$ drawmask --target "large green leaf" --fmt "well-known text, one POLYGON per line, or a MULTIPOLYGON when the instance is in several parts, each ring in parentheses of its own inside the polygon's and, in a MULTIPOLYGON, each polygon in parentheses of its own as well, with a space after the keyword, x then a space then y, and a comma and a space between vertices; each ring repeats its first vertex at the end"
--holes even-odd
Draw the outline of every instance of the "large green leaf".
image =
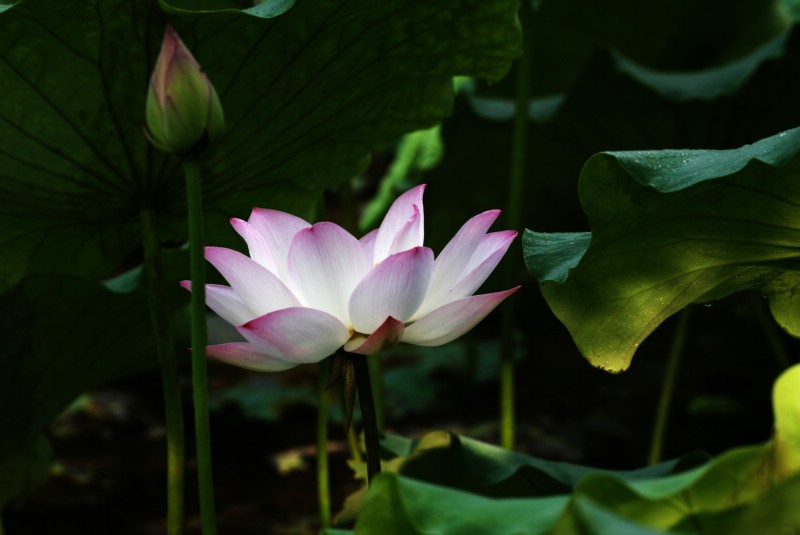
POLYGON ((570 332, 581 351, 593 365, 615 372, 626 369, 638 345, 664 320, 690 303, 714 300, 739 290, 754 289, 768 295, 773 316, 789 333, 800 337, 800 320, 798 295, 800 260, 800 159, 796 154, 800 146, 800 129, 793 129, 736 150, 681 150, 608 152, 592 156, 581 173, 579 193, 592 233, 550 235, 526 231, 523 245, 528 268, 538 278, 549 306, 570 332))
POLYGON ((516 533, 528 535, 542 535, 549 533, 568 500, 564 495, 534 499, 493 499, 397 476, 393 474, 383 474, 374 481, 354 530, 355 534, 417 535, 435 533, 443 535, 509 533, 516 533))
POLYGON ((434 125, 451 111, 453 75, 461 74, 497 79, 503 75, 520 48, 514 0, 449 0, 435 4, 405 0, 384 2, 331 0, 316 2, 266 2, 247 10, 233 9, 230 2, 205 3, 230 9, 195 11, 163 4, 163 10, 147 0, 23 0, 0 14, 0 251, 0 291, 13 285, 27 272, 59 272, 89 277, 108 276, 130 262, 139 241, 138 214, 144 205, 157 209, 165 238, 185 238, 183 188, 178 161, 151 150, 142 133, 145 92, 166 17, 170 20, 192 49, 217 88, 226 112, 227 130, 212 161, 206 165, 204 182, 212 241, 231 215, 245 216, 254 204, 307 213, 319 192, 363 170, 370 148, 408 132, 434 125))
POLYGON ((466 437, 452 435, 448 445, 416 452, 405 461, 400 469, 402 475, 449 487, 480 494, 489 497, 513 497, 554 495, 568 492, 583 478, 589 474, 607 474, 628 481, 642 480, 684 471, 704 460, 705 456, 690 456, 685 459, 665 462, 645 469, 626 471, 608 471, 571 463, 551 461, 514 452, 466 437))
POLYGON ((151 326, 146 304, 141 291, 125 294, 113 293, 100 284, 55 277, 40 276, 25 281, 0 299, 0 336, 4 341, 4 351, 0 363, 0 462, 20 452, 39 437, 51 420, 82 392, 104 381, 153 367, 154 360, 151 326))
MULTIPOLYGON (((795 499, 800 488, 797 441, 800 436, 800 399, 796 394, 800 386, 800 364, 785 372, 775 384, 773 397, 776 416, 775 440, 762 445, 735 449, 692 469, 680 471, 669 465, 624 473, 574 466, 562 471, 568 484, 561 494, 552 495, 549 487, 529 487, 518 494, 501 498, 481 490, 470 492, 462 487, 436 482, 443 462, 452 456, 461 469, 486 482, 496 480, 500 473, 518 468, 523 455, 506 452, 504 460, 498 448, 460 438, 461 450, 448 446, 426 450, 418 454, 417 459, 440 454, 430 466, 425 482, 409 477, 408 468, 415 460, 414 455, 401 467, 401 475, 385 474, 376 479, 363 504, 353 533, 453 534, 462 533, 487 534, 504 533, 570 535, 653 535, 661 533, 716 535, 787 532, 800 526, 795 499), (471 460, 463 454, 470 449, 471 460)), ((545 467, 556 464, 527 457, 523 464, 545 467)))

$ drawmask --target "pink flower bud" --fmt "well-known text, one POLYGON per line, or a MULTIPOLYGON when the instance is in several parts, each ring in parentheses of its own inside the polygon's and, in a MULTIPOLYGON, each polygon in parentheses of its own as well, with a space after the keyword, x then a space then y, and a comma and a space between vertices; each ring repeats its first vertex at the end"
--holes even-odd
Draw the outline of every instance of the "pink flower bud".
POLYGON ((167 26, 161 49, 150 81, 146 104, 147 136, 156 147, 166 152, 183 155, 201 152, 222 135, 224 128, 224 115, 219 99, 213 86, 189 50, 185 46, 171 26, 167 26))

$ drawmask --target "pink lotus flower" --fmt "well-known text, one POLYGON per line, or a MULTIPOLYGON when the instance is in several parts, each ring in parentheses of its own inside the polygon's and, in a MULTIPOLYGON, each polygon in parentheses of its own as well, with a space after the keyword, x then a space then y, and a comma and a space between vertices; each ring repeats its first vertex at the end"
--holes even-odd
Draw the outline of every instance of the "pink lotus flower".
MULTIPOLYGON (((380 227, 359 240, 334 223, 322 222, 313 225, 285 212, 255 208, 248 221, 232 219, 232 225, 248 244, 250 256, 226 248, 206 247, 206 257, 231 285, 206 285, 208 306, 240 332, 247 341, 208 346, 208 354, 225 362, 260 371, 276 371, 323 360, 342 346, 349 352, 371 355, 402 342, 424 346, 440 346, 465 334, 519 287, 495 293, 472 296, 494 269, 516 235, 515 231, 486 232, 501 211, 489 210, 468 220, 435 260, 431 249, 423 246, 423 198, 424 184, 401 195, 390 208, 380 227)), ((182 287, 190 289, 190 281, 182 281, 182 287)))

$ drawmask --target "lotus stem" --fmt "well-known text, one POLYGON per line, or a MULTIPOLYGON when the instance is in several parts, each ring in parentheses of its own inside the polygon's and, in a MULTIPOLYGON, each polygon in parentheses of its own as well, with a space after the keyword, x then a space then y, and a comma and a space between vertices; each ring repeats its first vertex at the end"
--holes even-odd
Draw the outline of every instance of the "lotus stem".
POLYGON ((169 321, 164 291, 157 220, 155 214, 148 208, 144 208, 141 213, 144 256, 144 268, 149 307, 161 373, 163 394, 165 403, 165 418, 167 434, 167 534, 172 535, 179 535, 183 533, 184 519, 184 493, 185 443, 181 396, 177 361, 169 321))
POLYGON ((370 486, 376 476, 380 474, 381 470, 379 450, 379 435, 368 363, 366 359, 371 357, 354 356, 352 360, 354 366, 357 389, 360 406, 365 439, 365 446, 367 461, 368 482, 370 486))
POLYGON ((353 461, 357 463, 363 462, 363 457, 361 454, 360 447, 357 434, 354 428, 351 425, 347 430, 347 435, 348 447, 353 461))
POLYGON ((329 399, 329 395, 327 387, 330 364, 330 359, 325 359, 320 363, 317 390, 318 395, 317 430, 317 476, 320 523, 321 530, 330 527, 331 521, 330 496, 329 490, 328 443, 329 399))
MULTIPOLYGON (((512 229, 521 228, 521 215, 526 167, 526 163, 531 62, 527 52, 517 60, 517 74, 516 95, 509 188, 506 211, 508 227, 512 229)), ((513 449, 515 442, 514 377, 514 309, 510 305, 503 308, 502 323, 500 377, 501 446, 507 449, 513 449)), ((523 30, 523 51, 526 52, 524 43, 531 16, 530 2, 524 1, 520 5, 519 17, 523 30)), ((514 264, 507 261, 505 265, 505 279, 509 281, 515 278, 514 264)))
POLYGON ((373 357, 366 359, 368 364, 370 378, 373 391, 374 404, 374 408, 376 416, 376 424, 379 433, 383 431, 385 419, 384 405, 383 400, 383 376, 380 355, 374 355, 373 357))
POLYGON ((686 308, 679 315, 669 354, 659 402, 656 413, 648 458, 648 464, 653 465, 661 461, 665 434, 672 398, 675 388, 680 360, 683 353, 690 317, 690 309, 686 308))
POLYGON ((202 185, 199 164, 195 161, 185 160, 183 164, 186 181, 190 247, 190 268, 192 288, 191 297, 191 334, 192 356, 192 375, 196 444, 196 458, 202 534, 207 535, 216 535, 216 525, 212 473, 209 420, 206 351, 207 340, 206 325, 204 239, 204 226, 202 198, 202 185))

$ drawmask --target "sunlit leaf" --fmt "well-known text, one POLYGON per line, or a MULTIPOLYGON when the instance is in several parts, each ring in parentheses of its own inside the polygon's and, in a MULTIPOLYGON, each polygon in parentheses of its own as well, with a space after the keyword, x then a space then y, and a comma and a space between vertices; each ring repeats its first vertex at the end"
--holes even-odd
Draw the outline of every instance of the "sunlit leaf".
POLYGON ((711 301, 740 290, 755 289, 767 295, 775 319, 790 333, 800 337, 800 309, 792 306, 800 281, 800 249, 798 245, 800 213, 800 160, 795 156, 800 145, 800 129, 793 129, 736 150, 682 150, 607 152, 592 157, 582 171, 579 194, 592 230, 590 240, 582 253, 573 234, 551 235, 546 241, 541 234, 526 232, 524 243, 527 268, 539 277, 545 299, 558 318, 566 325, 581 351, 593 365, 612 371, 626 370, 638 345, 666 318, 693 302, 711 301))
POLYGON ((412 455, 402 464, 399 475, 390 473, 379 476, 365 497, 354 533, 509 533, 569 535, 653 535, 664 532, 685 535, 717 535, 779 532, 800 525, 796 497, 800 482, 800 466, 785 466, 780 459, 785 455, 796 461, 800 410, 796 394, 800 377, 800 364, 785 372, 775 385, 776 439, 765 444, 734 449, 693 468, 676 461, 637 471, 619 472, 532 458, 458 436, 433 448, 412 455), (521 485, 513 480, 524 470, 539 471, 562 484, 560 493, 551 485, 521 485), (792 443, 788 448, 780 443, 782 436, 792 443), (504 484, 507 493, 500 495, 495 491, 504 484), (469 478, 472 488, 464 488, 469 478))

